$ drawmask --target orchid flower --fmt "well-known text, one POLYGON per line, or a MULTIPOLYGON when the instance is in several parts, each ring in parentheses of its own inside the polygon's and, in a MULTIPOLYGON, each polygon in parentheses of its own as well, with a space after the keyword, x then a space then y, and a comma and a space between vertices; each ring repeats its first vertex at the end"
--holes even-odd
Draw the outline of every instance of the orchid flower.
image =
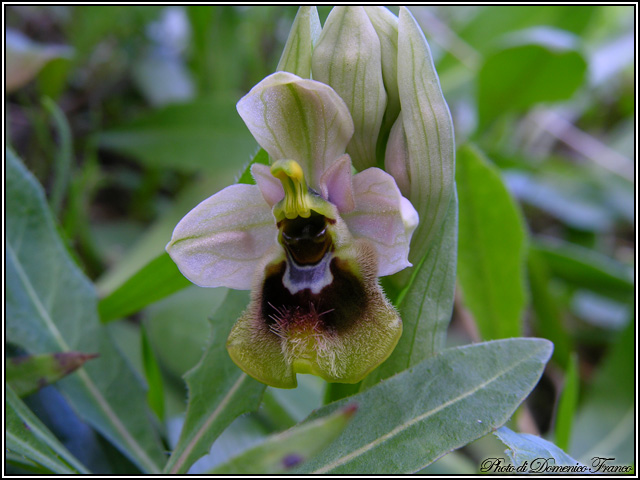
POLYGON ((408 266, 409 243, 419 218, 411 203, 402 196, 393 177, 379 168, 368 168, 353 175, 350 155, 345 153, 354 133, 354 123, 345 101, 327 84, 279 71, 263 79, 237 105, 238 112, 261 147, 270 155, 271 165, 253 164, 251 170, 257 185, 233 184, 200 203, 179 222, 166 249, 182 272, 192 282, 203 287, 223 287, 252 290, 250 303, 231 331, 227 343, 228 352, 236 364, 255 379, 274 387, 291 388, 297 386, 296 373, 312 373, 330 382, 357 383, 390 355, 403 332, 401 319, 380 288, 377 277, 393 274, 408 266))

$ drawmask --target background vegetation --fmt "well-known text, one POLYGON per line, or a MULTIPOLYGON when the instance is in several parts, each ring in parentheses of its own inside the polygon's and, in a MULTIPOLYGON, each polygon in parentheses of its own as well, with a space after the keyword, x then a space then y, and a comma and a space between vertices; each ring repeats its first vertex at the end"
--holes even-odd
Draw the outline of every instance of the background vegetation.
MULTIPOLYGON (((633 6, 450 6, 410 8, 427 37, 455 125, 457 144, 475 143, 458 151, 456 177, 460 207, 457 294, 447 341, 449 346, 522 335, 552 339, 556 348, 540 382, 510 423, 512 429, 549 438, 576 459, 588 464, 594 455, 613 456, 620 465, 634 460, 634 298, 635 216, 634 201, 635 107, 633 6)), ((276 66, 296 11, 296 7, 10 6, 6 9, 7 86, 6 111, 7 143, 41 184, 67 253, 93 285, 61 276, 49 299, 60 308, 98 292, 98 314, 112 343, 107 348, 94 337, 95 351, 120 350, 134 371, 101 381, 122 383, 122 395, 107 401, 133 406, 140 377, 148 384, 147 402, 167 450, 174 449, 183 423, 187 394, 184 374, 198 363, 211 335, 208 319, 234 318, 246 303, 246 293, 192 287, 162 254, 177 221, 197 203, 235 181, 258 147, 234 109, 237 100, 276 66)), ((52 385, 20 400, 10 397, 21 419, 38 417, 44 431, 51 431, 82 465, 66 458, 60 465, 11 456, 12 470, 130 473, 141 470, 92 427, 80 420, 66 398, 52 385)), ((296 391, 267 388, 256 411, 235 419, 191 472, 203 472, 264 439, 299 422, 325 401, 343 396, 314 377, 303 376, 296 391)), ((491 434, 433 463, 423 473, 474 473, 484 457, 503 456, 504 445, 491 434)), ((48 352, 46 334, 30 332, 8 319, 7 338, 9 356, 48 352)), ((28 253, 36 267, 64 253, 54 251, 28 253)), ((83 317, 75 319, 78 335, 100 336, 96 330, 83 331, 83 317)), ((31 187, 13 182, 6 187, 16 195, 31 187)), ((318 7, 322 21, 331 8, 318 7)), ((123 363, 112 372, 129 371, 123 363)))

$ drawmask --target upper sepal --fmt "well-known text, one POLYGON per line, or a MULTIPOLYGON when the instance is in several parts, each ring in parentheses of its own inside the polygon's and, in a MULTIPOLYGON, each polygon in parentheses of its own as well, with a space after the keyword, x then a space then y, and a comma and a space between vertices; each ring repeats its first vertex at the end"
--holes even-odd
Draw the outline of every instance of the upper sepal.
POLYGON ((344 152, 353 134, 354 128, 350 113, 342 98, 329 86, 317 81, 301 78, 288 72, 277 72, 265 78, 237 103, 237 110, 254 137, 269 154, 273 160, 290 159, 297 161, 301 165, 310 187, 319 190, 320 177, 344 152))

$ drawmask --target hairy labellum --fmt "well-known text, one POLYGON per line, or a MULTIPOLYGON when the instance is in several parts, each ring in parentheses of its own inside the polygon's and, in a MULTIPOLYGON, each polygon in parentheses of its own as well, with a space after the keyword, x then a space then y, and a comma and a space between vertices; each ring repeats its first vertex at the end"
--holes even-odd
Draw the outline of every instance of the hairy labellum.
POLYGON ((296 373, 311 373, 331 382, 356 383, 386 359, 399 339, 402 331, 401 321, 396 311, 384 297, 376 278, 376 252, 367 240, 359 240, 341 250, 326 254, 332 258, 326 266, 332 280, 316 293, 309 287, 292 293, 286 285, 286 271, 289 266, 285 254, 277 253, 265 264, 263 276, 257 280, 249 307, 241 317, 230 334, 227 346, 231 357, 250 375, 265 383, 282 388, 296 387, 296 373))

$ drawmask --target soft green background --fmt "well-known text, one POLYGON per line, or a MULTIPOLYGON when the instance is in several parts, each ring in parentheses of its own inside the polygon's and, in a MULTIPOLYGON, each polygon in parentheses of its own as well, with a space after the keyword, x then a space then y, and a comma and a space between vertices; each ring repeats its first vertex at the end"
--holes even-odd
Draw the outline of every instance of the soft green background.
MULTIPOLYGON (((321 452, 307 447, 300 470, 360 473, 475 473, 484 458, 499 456, 518 462, 532 451, 589 464, 593 456, 609 456, 625 466, 633 463, 635 318, 633 313, 635 237, 634 183, 635 125, 633 6, 443 6, 410 8, 425 36, 455 128, 456 171, 437 172, 457 194, 428 216, 440 223, 412 253, 414 268, 381 282, 403 316, 405 333, 392 357, 359 385, 337 387, 304 375, 294 391, 266 388, 237 369, 223 348, 226 335, 247 302, 246 293, 190 286, 163 251, 177 221, 199 202, 238 179, 251 160, 267 162, 234 109, 238 99, 276 67, 297 9, 289 6, 198 6, 181 7, 143 6, 7 6, 7 26, 39 42, 23 55, 8 35, 7 50, 29 71, 25 84, 7 93, 6 207, 7 343, 9 355, 77 350, 101 355, 53 386, 21 399, 7 388, 7 472, 83 472, 124 474, 171 471, 202 473, 218 468, 242 472, 243 457, 222 465, 251 446, 264 471, 279 471, 289 448, 275 449, 272 435, 294 427, 285 437, 308 446, 310 436, 321 435, 330 447, 321 452), (317 419, 353 401, 360 407, 347 426, 329 417, 310 428, 309 413, 317 419), (520 408, 550 353, 543 340, 521 339, 456 348, 461 345, 520 336, 550 339, 555 349, 540 382, 520 408), (410 385, 432 377, 420 396, 410 385), (451 429, 459 439, 441 434, 451 429)), ((323 23, 331 8, 325 5, 317 10, 323 23)), ((422 183, 429 184, 428 170, 418 170, 422 183)))

